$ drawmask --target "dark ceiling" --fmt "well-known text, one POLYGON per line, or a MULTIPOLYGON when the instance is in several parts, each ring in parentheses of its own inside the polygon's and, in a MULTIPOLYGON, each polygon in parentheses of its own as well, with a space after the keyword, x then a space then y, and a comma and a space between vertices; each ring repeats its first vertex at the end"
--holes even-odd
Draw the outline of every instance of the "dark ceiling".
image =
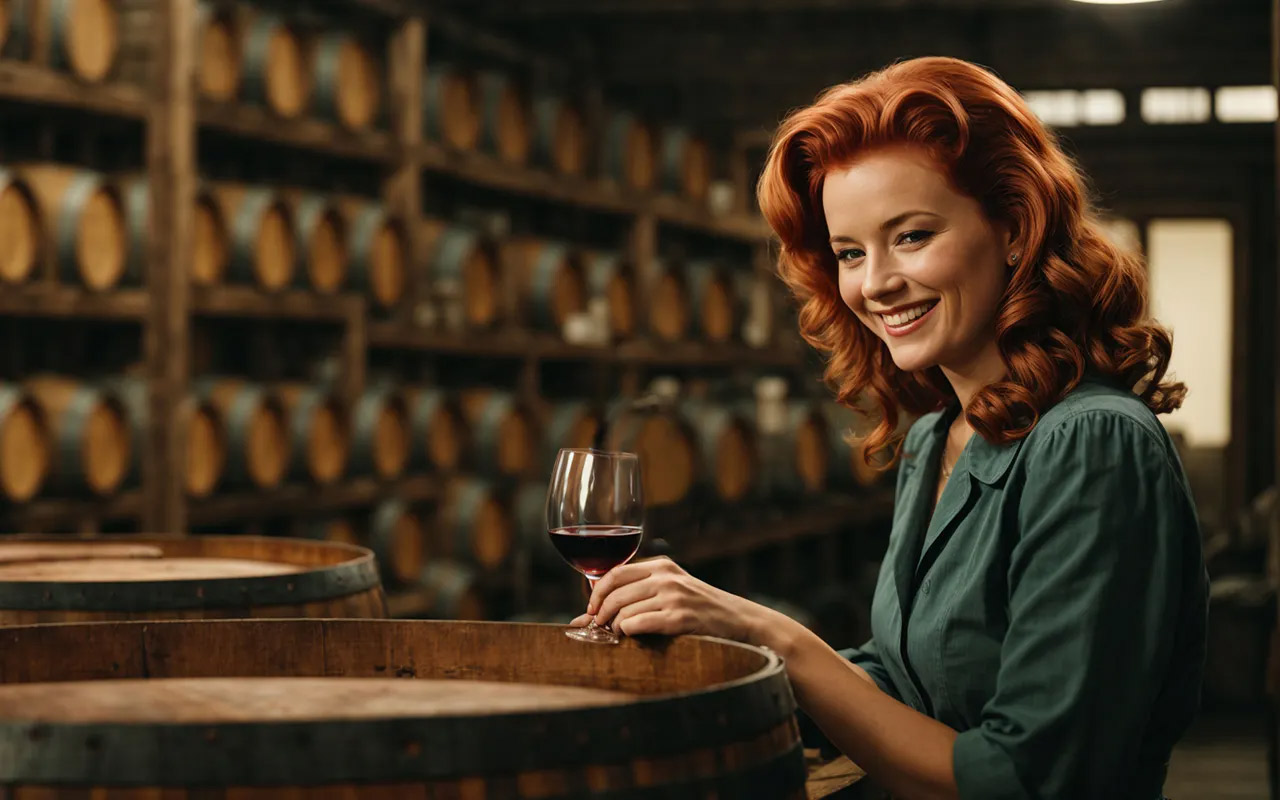
POLYGON ((1061 0, 438 0, 437 6, 523 47, 572 63, 573 69, 601 79, 607 96, 664 117, 687 120, 718 134, 771 129, 787 110, 810 101, 821 89, 905 57, 940 54, 968 58, 993 68, 1019 89, 1068 88, 1117 88, 1135 91, 1146 86, 1269 84, 1271 67, 1271 13, 1269 0, 1177 0, 1127 6, 1091 5, 1061 0))

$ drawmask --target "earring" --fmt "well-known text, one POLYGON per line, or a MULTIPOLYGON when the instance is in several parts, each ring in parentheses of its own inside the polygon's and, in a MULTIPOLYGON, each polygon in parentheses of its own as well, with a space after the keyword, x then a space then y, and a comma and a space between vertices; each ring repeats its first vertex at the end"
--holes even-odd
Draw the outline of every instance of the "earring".
POLYGON ((1010 267, 1014 266, 1018 263, 1019 257, 1019 253, 1013 253, 1010 257, 1009 261, 1010 267))

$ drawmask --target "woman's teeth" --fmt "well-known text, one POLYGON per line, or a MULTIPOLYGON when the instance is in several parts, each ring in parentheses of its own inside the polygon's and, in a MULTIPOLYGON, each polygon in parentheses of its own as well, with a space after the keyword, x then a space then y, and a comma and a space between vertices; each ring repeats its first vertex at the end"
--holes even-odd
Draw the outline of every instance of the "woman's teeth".
POLYGON ((929 311, 934 303, 925 303, 908 310, 894 314, 881 315, 887 325, 898 327, 905 325, 918 318, 929 311))

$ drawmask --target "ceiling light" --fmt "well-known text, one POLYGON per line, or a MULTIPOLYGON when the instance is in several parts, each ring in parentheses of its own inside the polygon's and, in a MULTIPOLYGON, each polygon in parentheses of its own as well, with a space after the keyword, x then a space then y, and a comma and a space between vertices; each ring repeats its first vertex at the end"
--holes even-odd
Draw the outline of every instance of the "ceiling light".
POLYGON ((1076 2, 1106 5, 1116 5, 1129 4, 1146 3, 1159 2, 1162 0, 1075 0, 1076 2))

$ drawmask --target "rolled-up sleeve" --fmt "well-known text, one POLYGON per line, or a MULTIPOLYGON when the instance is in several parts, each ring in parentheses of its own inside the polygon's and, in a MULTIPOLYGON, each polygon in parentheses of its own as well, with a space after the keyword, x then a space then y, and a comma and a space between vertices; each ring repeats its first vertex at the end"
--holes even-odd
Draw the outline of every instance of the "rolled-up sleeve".
POLYGON ((882 691, 896 699, 900 698, 881 658, 874 637, 858 648, 839 649, 838 653, 847 660, 863 669, 875 682, 882 691))
POLYGON ((1002 646, 995 694, 983 708, 980 724, 957 735, 952 762, 961 799, 1004 800, 1112 797, 1137 760, 1144 729, 1172 658, 1181 600, 1185 542, 1196 529, 1194 509, 1177 470, 1157 437, 1136 420, 1116 412, 1089 410, 1063 421, 1027 452, 1026 479, 1018 505, 1018 536, 1008 564, 1008 630, 1002 646))

